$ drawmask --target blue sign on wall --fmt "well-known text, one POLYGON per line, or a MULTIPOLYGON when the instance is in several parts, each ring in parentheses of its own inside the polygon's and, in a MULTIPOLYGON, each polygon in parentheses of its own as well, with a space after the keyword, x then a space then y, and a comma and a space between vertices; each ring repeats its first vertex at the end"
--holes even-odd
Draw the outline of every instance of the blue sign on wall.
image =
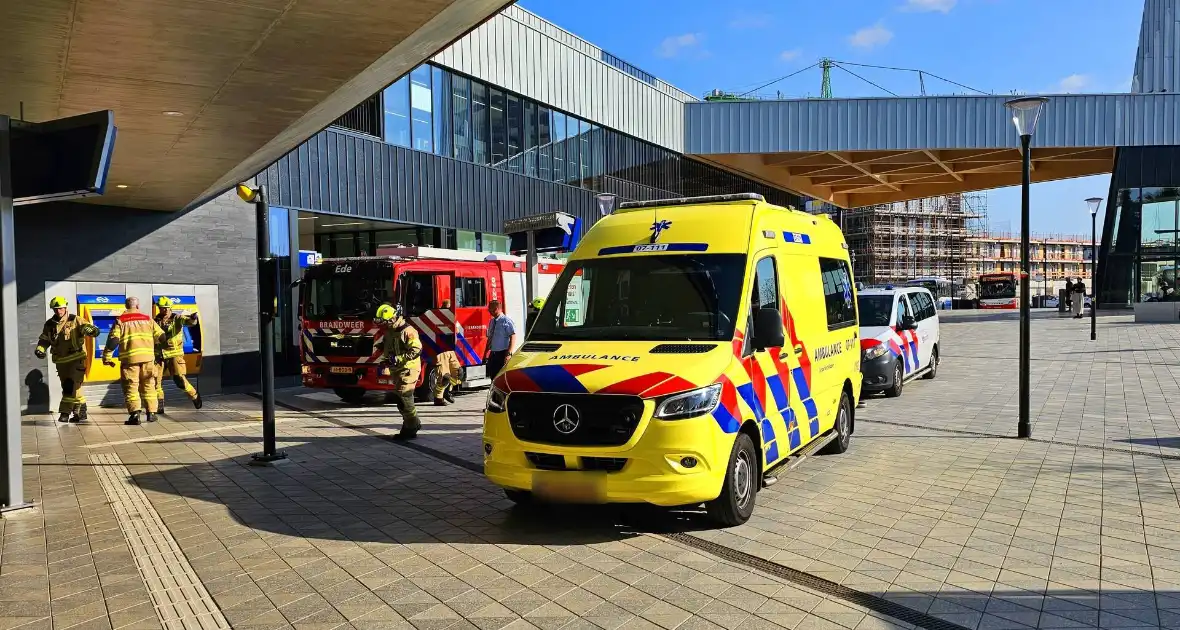
POLYGON ((77 295, 78 304, 95 305, 112 306, 123 307, 126 296, 122 295, 81 294, 77 295))
POLYGON ((322 258, 317 251, 299 250, 299 264, 300 268, 306 268, 319 263, 322 258))
MULTIPOLYGON (((195 296, 173 295, 168 295, 167 297, 172 300, 173 304, 177 306, 194 305, 196 304, 195 296)), ((153 304, 157 304, 159 299, 164 296, 157 295, 153 297, 153 304)))

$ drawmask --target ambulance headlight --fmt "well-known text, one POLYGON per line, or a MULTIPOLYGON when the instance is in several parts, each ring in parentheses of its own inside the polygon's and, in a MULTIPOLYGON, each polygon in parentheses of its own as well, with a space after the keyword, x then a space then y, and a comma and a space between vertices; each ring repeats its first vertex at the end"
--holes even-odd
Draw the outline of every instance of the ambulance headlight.
POLYGON ((486 405, 486 410, 495 413, 503 413, 507 396, 507 393, 492 385, 489 389, 486 405))
POLYGON ((659 403, 654 414, 655 419, 672 420, 694 417, 712 412, 719 402, 721 390, 721 384, 716 384, 668 397, 659 403))
POLYGON ((866 347, 863 351, 863 361, 870 361, 879 358, 888 352, 888 347, 884 344, 879 342, 874 345, 866 347))

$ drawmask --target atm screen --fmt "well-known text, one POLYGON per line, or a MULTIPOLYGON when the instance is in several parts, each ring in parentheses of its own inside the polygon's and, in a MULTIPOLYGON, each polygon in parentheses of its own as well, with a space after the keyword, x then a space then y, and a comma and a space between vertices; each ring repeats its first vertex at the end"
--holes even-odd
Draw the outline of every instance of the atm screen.
MULTIPOLYGON (((99 329, 100 333, 95 342, 94 351, 94 358, 98 359, 102 357, 103 352, 106 346, 110 331, 116 319, 112 317, 96 317, 94 324, 99 329)), ((113 356, 117 357, 119 353, 118 347, 116 347, 113 356)))

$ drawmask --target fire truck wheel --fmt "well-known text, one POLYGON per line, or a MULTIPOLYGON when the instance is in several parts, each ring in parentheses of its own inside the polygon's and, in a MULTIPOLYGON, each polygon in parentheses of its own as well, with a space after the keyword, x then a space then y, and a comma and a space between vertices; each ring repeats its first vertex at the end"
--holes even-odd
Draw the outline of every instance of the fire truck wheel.
POLYGON ((335 388, 334 391, 339 398, 343 401, 350 404, 357 404, 361 403, 366 393, 364 389, 358 388, 335 388))

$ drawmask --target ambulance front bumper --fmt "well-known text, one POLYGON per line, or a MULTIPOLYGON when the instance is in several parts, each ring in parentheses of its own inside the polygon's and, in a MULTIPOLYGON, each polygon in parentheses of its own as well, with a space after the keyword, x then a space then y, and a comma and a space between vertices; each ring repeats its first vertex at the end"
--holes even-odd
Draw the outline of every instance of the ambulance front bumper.
POLYGON ((714 499, 720 494, 733 441, 719 438, 720 428, 710 416, 672 421, 643 419, 629 443, 618 447, 578 447, 524 442, 517 439, 511 430, 507 414, 488 412, 485 416, 484 441, 484 471, 489 480, 506 489, 529 491, 547 498, 577 502, 646 503, 661 506, 694 505, 714 499))

